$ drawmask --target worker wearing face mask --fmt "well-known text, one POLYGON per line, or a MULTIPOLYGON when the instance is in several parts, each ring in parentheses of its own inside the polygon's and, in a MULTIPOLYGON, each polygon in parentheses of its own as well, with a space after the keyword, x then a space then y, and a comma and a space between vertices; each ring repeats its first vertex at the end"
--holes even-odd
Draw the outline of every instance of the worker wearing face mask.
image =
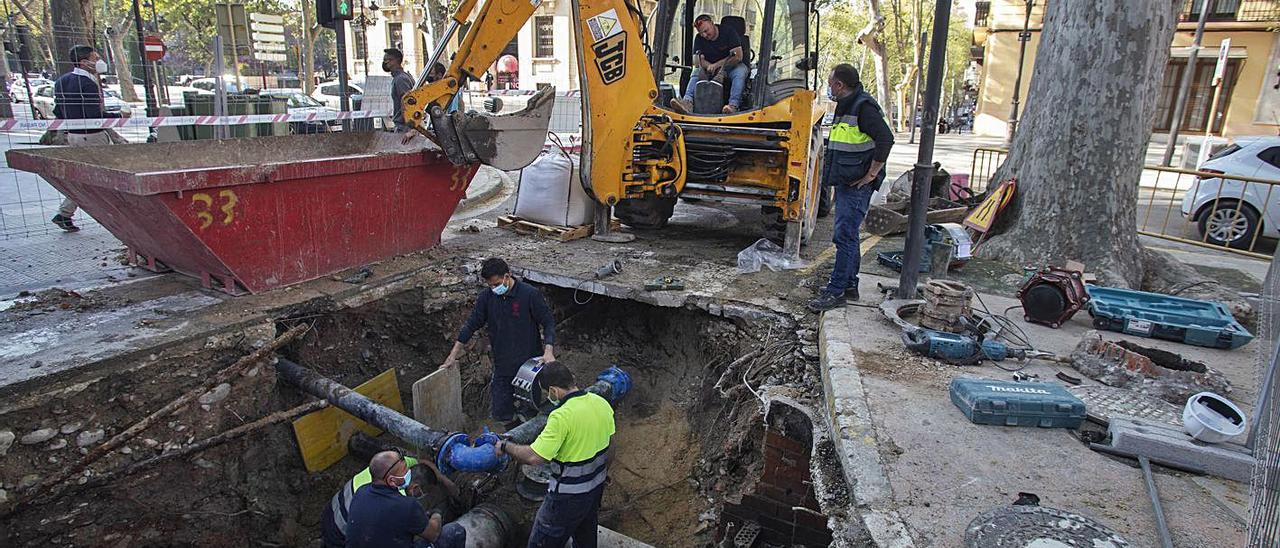
POLYGON ((835 187, 835 222, 833 239, 836 249, 835 263, 828 283, 808 306, 811 311, 821 312, 843 306, 848 301, 858 301, 858 275, 860 267, 860 227, 869 209, 871 197, 885 179, 884 167, 895 139, 876 100, 865 91, 855 68, 847 63, 835 66, 828 80, 828 96, 836 102, 833 123, 824 159, 822 184, 835 187))
POLYGON ((416 498, 406 495, 402 490, 420 485, 421 481, 415 483, 413 473, 405 457, 395 451, 384 451, 373 455, 368 468, 372 481, 356 490, 351 499, 350 508, 346 516, 345 548, 462 548, 466 542, 465 530, 457 523, 443 524, 441 514, 437 512, 428 513, 416 498))
POLYGON ((509 429, 515 426, 515 408, 512 382, 522 365, 531 358, 541 356, 545 364, 554 361, 553 346, 555 338, 555 322, 551 312, 539 290, 515 278, 506 262, 495 257, 483 261, 480 274, 489 288, 482 291, 468 320, 462 328, 450 353, 440 368, 445 369, 453 367, 476 331, 486 326, 490 341, 493 369, 491 387, 491 416, 509 429))
POLYGON ((615 430, 613 409, 603 397, 580 389, 571 371, 559 362, 544 363, 535 380, 556 407, 548 416, 546 426, 531 445, 526 446, 503 440, 494 445, 495 455, 509 455, 518 462, 530 465, 550 464, 553 476, 542 504, 536 515, 527 544, 529 548, 561 548, 572 538, 574 548, 594 548, 597 544, 598 513, 607 476, 610 442, 615 430))
MULTIPOLYGON (((93 46, 77 45, 72 47, 69 53, 74 68, 57 79, 54 85, 54 114, 57 119, 72 120, 128 117, 128 110, 121 113, 110 113, 105 110, 103 93, 99 85, 99 75, 109 69, 93 46)), ((111 134, 106 128, 72 129, 67 131, 67 144, 74 147, 81 146, 109 145, 113 143, 111 134)), ((71 232, 80 230, 71 220, 78 206, 69 198, 65 198, 51 222, 66 231, 71 232)))

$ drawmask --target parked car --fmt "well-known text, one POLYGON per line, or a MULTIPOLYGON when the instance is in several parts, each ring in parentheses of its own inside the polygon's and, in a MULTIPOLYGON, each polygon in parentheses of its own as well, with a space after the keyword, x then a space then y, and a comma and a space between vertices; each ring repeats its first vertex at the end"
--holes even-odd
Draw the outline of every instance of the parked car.
MULTIPOLYGON (((311 97, 319 101, 329 108, 340 109, 339 84, 335 81, 318 83, 311 97)), ((362 100, 363 94, 363 90, 360 84, 352 82, 348 82, 348 94, 350 103, 353 109, 358 101, 362 100)))
MULTIPOLYGON (((285 98, 287 102, 287 109, 290 114, 337 113, 337 109, 329 108, 315 99, 307 95, 300 89, 282 88, 284 89, 265 89, 259 91, 259 95, 285 98)), ((290 122, 290 133, 294 134, 315 133, 320 133, 332 131, 340 131, 341 125, 337 119, 309 121, 290 122)))
MULTIPOLYGON (((217 79, 213 78, 200 78, 191 81, 188 86, 199 90, 206 93, 212 94, 216 92, 217 88, 217 79)), ((238 93, 240 91, 235 82, 234 78, 229 78, 223 77, 223 86, 226 93, 238 93)))
POLYGON ((1280 238, 1280 189, 1271 184, 1233 180, 1230 176, 1246 177, 1280 182, 1280 137, 1274 136, 1240 137, 1233 143, 1215 153, 1199 169, 1224 176, 1200 176, 1192 189, 1185 193, 1180 211, 1187 220, 1197 223, 1201 238, 1212 244, 1248 249, 1255 239, 1255 234, 1269 238, 1280 238))
MULTIPOLYGON (((53 91, 53 84, 41 86, 33 91, 35 98, 33 102, 38 117, 44 119, 51 119, 55 118, 53 111, 55 105, 53 91)), ((132 115, 132 106, 123 100, 117 92, 108 89, 104 91, 104 105, 106 113, 113 114, 132 115)))
MULTIPOLYGON (((10 85, 9 89, 11 98, 13 102, 28 102, 29 100, 27 87, 22 76, 18 76, 10 85)), ((38 88, 45 85, 51 85, 53 81, 40 77, 32 77, 30 80, 30 87, 32 94, 38 88)))

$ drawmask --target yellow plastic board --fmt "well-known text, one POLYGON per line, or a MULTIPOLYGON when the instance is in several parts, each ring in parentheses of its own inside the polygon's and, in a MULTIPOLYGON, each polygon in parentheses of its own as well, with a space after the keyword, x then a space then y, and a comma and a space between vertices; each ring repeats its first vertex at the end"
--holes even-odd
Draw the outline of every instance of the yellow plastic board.
MULTIPOLYGON (((342 459, 347 453, 347 441, 358 430, 372 436, 379 436, 382 431, 336 407, 331 406, 301 417, 292 423, 306 469, 310 472, 322 471, 342 459)), ((405 413, 394 368, 389 369, 353 389, 358 393, 400 413, 405 413)))
POLYGON ((996 218, 997 214, 1007 206, 1016 188, 1016 180, 1010 180, 1002 183, 976 208, 972 211, 964 221, 963 225, 980 233, 985 233, 989 231, 996 218))

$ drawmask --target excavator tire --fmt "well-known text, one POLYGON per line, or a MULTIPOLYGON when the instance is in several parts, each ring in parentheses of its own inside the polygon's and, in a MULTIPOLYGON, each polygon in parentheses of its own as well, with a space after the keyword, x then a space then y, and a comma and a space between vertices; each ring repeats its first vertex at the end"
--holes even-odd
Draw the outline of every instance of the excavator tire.
POLYGON ((834 186, 820 186, 817 218, 824 218, 830 215, 834 206, 834 186))
POLYGON ((614 215, 624 224, 633 228, 646 229, 656 229, 664 227, 672 215, 677 199, 652 196, 638 199, 625 199, 618 202, 614 207, 614 215))

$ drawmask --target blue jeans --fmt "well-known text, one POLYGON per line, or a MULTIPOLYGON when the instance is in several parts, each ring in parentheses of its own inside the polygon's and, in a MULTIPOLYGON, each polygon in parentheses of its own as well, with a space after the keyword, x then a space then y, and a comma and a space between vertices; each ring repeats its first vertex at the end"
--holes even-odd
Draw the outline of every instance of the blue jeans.
MULTIPOLYGON (((740 63, 731 68, 721 68, 728 71, 727 77, 730 81, 730 93, 729 104, 736 108, 741 107, 742 97, 749 74, 749 69, 744 63, 740 63)), ((702 69, 698 68, 693 73, 690 79, 683 99, 692 103, 696 87, 700 81, 710 79, 702 69)))
POLYGON ((860 247, 860 227, 868 212, 871 198, 875 191, 875 184, 868 184, 860 187, 838 184, 835 189, 835 219, 833 241, 836 247, 836 260, 829 282, 822 292, 834 295, 841 295, 850 288, 857 288, 861 254, 860 247))
POLYGON ((490 389, 491 403, 491 418, 500 421, 510 421, 514 416, 515 411, 513 379, 515 375, 501 375, 495 374, 492 378, 490 389))
POLYGON ((602 485, 587 493, 571 495, 548 493, 537 513, 527 544, 527 548, 562 548, 571 537, 574 543, 574 548, 595 548, 597 544, 597 535, 598 513, 604 488, 602 485))

